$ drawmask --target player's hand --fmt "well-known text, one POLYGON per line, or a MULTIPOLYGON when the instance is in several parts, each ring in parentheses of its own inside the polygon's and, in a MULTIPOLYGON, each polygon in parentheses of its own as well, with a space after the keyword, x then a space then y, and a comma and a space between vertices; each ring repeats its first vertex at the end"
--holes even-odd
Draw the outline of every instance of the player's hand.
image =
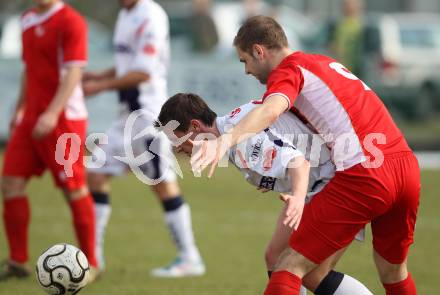
POLYGON ((95 95, 99 93, 105 89, 105 87, 102 81, 90 80, 82 83, 83 91, 85 96, 91 96, 95 95))
POLYGON ((217 144, 216 140, 188 140, 192 147, 192 152, 190 156, 191 157, 190 162, 191 168, 196 176, 200 176, 202 171, 209 165, 214 158, 216 153, 216 148, 217 144))
POLYGON ((271 191, 272 190, 265 188, 259 187, 256 189, 262 193, 266 193, 271 191))
POLYGON ((301 220, 305 202, 305 198, 297 197, 292 195, 284 194, 280 194, 280 199, 285 202, 286 210, 285 217, 283 221, 284 225, 294 229, 297 230, 301 220))
POLYGON ((33 138, 40 139, 44 137, 54 130, 56 126, 58 121, 59 115, 52 112, 45 112, 40 115, 34 128, 32 134, 33 138))
POLYGON ((14 130, 20 121, 22 120, 24 111, 22 110, 17 110, 12 117, 10 121, 9 127, 9 131, 11 135, 12 134, 14 130))
POLYGON ((190 162, 193 171, 199 174, 207 167, 211 165, 210 172, 209 170, 208 177, 211 178, 219 162, 228 151, 230 147, 230 135, 224 134, 216 139, 197 141, 191 141, 193 148, 190 162))

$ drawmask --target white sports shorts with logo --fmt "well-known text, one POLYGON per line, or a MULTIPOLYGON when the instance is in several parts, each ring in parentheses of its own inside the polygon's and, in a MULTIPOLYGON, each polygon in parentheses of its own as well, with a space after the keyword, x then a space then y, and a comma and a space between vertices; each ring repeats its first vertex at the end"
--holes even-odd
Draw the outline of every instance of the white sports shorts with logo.
POLYGON ((139 180, 152 185, 157 184, 163 181, 168 182, 176 180, 176 175, 173 168, 177 166, 177 161, 172 151, 170 142, 163 132, 158 132, 154 127, 154 120, 140 112, 136 112, 129 115, 121 116, 106 132, 108 139, 107 143, 100 142, 93 152, 92 159, 87 165, 89 173, 97 173, 115 176, 119 176, 129 171, 133 172, 139 180))

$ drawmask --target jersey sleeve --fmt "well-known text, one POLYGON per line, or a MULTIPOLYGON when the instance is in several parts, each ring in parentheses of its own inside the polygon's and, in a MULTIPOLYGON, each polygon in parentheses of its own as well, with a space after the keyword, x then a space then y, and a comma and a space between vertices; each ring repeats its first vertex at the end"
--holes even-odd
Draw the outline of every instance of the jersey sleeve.
POLYGON ((303 76, 300 70, 296 65, 289 64, 275 69, 270 73, 267 83, 267 90, 263 96, 263 101, 269 97, 273 95, 280 95, 284 97, 287 101, 289 105, 289 109, 293 107, 293 103, 300 92, 303 86, 304 80, 303 76))
POLYGON ((155 26, 155 24, 150 22, 150 20, 146 20, 137 28, 136 33, 138 35, 137 42, 135 46, 135 56, 133 61, 130 66, 130 70, 142 72, 147 74, 151 74, 154 70, 158 62, 159 56, 159 51, 161 48, 161 40, 160 35, 155 26))
POLYGON ((87 62, 87 26, 85 20, 78 14, 74 12, 68 12, 64 20, 62 31, 62 41, 61 43, 63 55, 63 65, 74 65, 85 66, 87 62))

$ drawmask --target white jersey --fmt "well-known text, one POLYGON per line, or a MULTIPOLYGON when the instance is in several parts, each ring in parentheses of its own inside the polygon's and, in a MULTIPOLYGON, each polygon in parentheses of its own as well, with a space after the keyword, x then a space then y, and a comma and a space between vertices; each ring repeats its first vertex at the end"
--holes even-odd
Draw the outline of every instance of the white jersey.
MULTIPOLYGON (((306 159, 312 162, 310 174, 308 192, 308 197, 310 197, 324 187, 334 175, 336 169, 331 160, 330 150, 323 144, 318 149, 318 155, 313 156, 313 152, 310 151, 310 144, 313 137, 313 132, 301 121, 292 113, 288 112, 281 115, 277 121, 268 128, 245 141, 241 143, 231 150, 229 157, 230 161, 243 173, 247 181, 253 185, 259 187, 285 193, 291 193, 292 187, 291 177, 288 171, 289 162, 296 157, 304 155, 306 159)), ((251 102, 237 108, 229 115, 217 118, 216 123, 220 133, 223 134, 238 123, 244 116, 257 106, 257 102, 251 102)))
POLYGON ((116 63, 116 75, 120 77, 131 71, 143 72, 149 75, 150 79, 134 88, 119 91, 119 100, 128 111, 132 111, 140 109, 150 118, 155 119, 158 115, 163 104, 167 99, 167 75, 169 63, 170 48, 169 41, 169 25, 168 18, 164 10, 158 4, 151 0, 139 0, 137 4, 129 10, 125 9, 121 9, 117 20, 114 37, 114 44, 116 63))

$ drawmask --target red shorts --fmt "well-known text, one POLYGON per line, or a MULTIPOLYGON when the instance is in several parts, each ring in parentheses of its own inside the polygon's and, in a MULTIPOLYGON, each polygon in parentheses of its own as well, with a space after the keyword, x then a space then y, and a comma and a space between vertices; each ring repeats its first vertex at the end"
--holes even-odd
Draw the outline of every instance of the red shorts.
POLYGON ((292 248, 313 262, 319 264, 338 250, 348 246, 356 235, 367 223, 371 222, 374 249, 390 263, 399 264, 405 261, 409 247, 413 242, 414 230, 419 202, 420 188, 420 171, 417 160, 411 151, 392 155, 387 155, 382 165, 378 168, 365 168, 359 164, 345 171, 336 172, 335 176, 323 190, 315 196, 309 204, 305 206, 301 223, 297 231, 292 234, 289 243, 292 248))
POLYGON ((68 120, 62 115, 57 125, 53 132, 39 140, 32 138, 32 131, 35 125, 35 120, 30 121, 25 119, 16 127, 7 145, 4 157, 3 176, 12 176, 23 177, 27 179, 34 175, 39 176, 43 173, 46 168, 50 170, 57 186, 70 191, 80 188, 86 184, 85 168, 83 163, 84 147, 87 124, 87 120, 68 120), (76 138, 73 144, 72 138, 76 138), (56 150, 59 154, 56 158, 56 150))

